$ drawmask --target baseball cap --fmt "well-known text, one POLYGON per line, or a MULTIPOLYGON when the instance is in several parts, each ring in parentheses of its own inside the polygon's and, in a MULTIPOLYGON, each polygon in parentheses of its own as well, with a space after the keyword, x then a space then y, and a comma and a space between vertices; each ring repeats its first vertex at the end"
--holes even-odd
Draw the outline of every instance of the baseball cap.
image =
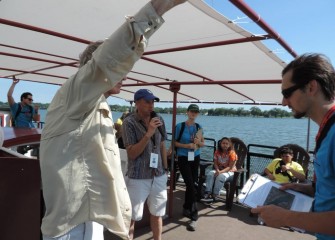
POLYGON ((190 104, 187 109, 187 111, 201 112, 199 110, 199 106, 195 104, 190 104))
POLYGON ((135 92, 134 97, 134 101, 136 101, 140 99, 149 100, 153 100, 158 102, 159 100, 159 98, 154 95, 150 90, 146 89, 139 89, 139 90, 135 92))

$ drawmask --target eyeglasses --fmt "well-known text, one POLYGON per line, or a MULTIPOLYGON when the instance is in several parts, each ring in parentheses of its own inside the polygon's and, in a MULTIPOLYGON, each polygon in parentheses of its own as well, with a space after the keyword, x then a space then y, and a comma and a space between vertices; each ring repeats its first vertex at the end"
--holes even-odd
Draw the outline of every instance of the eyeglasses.
POLYGON ((282 93, 283 97, 287 99, 291 97, 291 96, 296 90, 300 89, 306 85, 304 84, 297 84, 299 85, 294 85, 288 88, 284 89, 283 89, 281 93, 282 93))
POLYGON ((29 100, 29 101, 33 101, 33 99, 31 98, 25 98, 29 100))

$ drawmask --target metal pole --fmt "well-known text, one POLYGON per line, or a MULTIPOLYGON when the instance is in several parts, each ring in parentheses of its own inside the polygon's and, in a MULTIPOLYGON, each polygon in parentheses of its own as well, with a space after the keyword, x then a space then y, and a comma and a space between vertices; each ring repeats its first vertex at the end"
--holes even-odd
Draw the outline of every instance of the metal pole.
POLYGON ((174 181, 175 177, 174 170, 174 164, 175 154, 174 150, 175 146, 175 133, 177 106, 177 94, 180 89, 180 84, 176 82, 172 82, 174 83, 171 83, 170 88, 171 92, 173 92, 173 109, 172 128, 172 137, 171 141, 172 153, 171 158, 170 177, 170 181, 168 199, 168 214, 169 218, 173 218, 173 202, 174 192, 173 194, 174 188, 174 181))

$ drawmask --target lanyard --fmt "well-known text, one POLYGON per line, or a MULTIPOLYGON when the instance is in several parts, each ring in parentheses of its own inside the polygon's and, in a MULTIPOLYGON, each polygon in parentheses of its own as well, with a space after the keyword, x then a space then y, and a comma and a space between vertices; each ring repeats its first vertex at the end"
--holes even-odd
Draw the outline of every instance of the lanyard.
POLYGON ((315 141, 317 142, 319 138, 324 127, 329 119, 335 111, 335 104, 333 107, 329 109, 322 121, 320 127, 316 136, 315 141))
MULTIPOLYGON (((316 146, 314 152, 314 153, 315 158, 317 153, 319 146, 320 148, 319 138, 320 140, 321 134, 322 134, 324 138, 325 134, 321 132, 323 132, 323 130, 329 120, 335 111, 335 105, 329 109, 322 121, 320 125, 320 127, 317 134, 315 139, 316 143, 316 146)), ((314 185, 315 187, 315 183, 317 180, 317 178, 314 170, 313 179, 314 185)))
MULTIPOLYGON (((153 135, 152 137, 151 135, 151 140, 153 144, 154 149, 156 149, 156 143, 155 139, 156 131, 153 135)), ((146 126, 142 120, 140 120, 140 124, 142 125, 145 130, 146 131, 147 131, 147 127, 146 126)))

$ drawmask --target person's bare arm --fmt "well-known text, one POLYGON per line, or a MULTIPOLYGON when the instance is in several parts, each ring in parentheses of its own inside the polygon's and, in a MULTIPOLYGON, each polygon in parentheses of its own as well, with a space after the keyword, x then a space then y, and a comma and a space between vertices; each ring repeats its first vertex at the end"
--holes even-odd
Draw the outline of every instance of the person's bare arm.
POLYGON ((9 106, 13 106, 11 105, 15 104, 15 101, 12 95, 13 95, 14 89, 16 85, 19 81, 19 80, 14 77, 13 76, 13 80, 12 84, 9 89, 7 94, 7 98, 8 100, 9 106))
POLYGON ((185 0, 151 0, 152 5, 158 15, 162 16, 168 11, 174 7, 187 1, 185 0))
POLYGON ((308 195, 313 197, 314 195, 314 187, 313 189, 312 184, 296 183, 287 183, 285 184, 281 184, 283 185, 279 188, 282 190, 292 189, 293 190, 304 193, 308 195))
POLYGON ((305 179, 305 175, 301 173, 300 172, 295 170, 288 166, 283 165, 282 168, 283 171, 287 171, 292 173, 295 178, 299 179, 299 181, 304 181, 305 179))
POLYGON ((168 168, 167 157, 167 153, 165 145, 165 141, 162 141, 160 145, 161 157, 162 158, 163 168, 166 169, 168 168))
POLYGON ((39 107, 38 105, 34 105, 34 111, 33 120, 37 122, 41 121, 40 120, 39 107))
POLYGON ((335 235, 335 229, 334 225, 335 219, 335 211, 322 212, 318 213, 312 212, 299 212, 287 210, 277 206, 271 205, 260 207, 251 209, 251 212, 257 214, 263 219, 267 226, 273 227, 277 228, 287 226, 294 227, 306 230, 310 232, 326 234, 335 235))
POLYGON ((196 147, 196 144, 192 143, 182 143, 175 141, 175 146, 178 148, 194 149, 196 149, 197 145, 196 147))
POLYGON ((265 168, 264 171, 264 172, 270 180, 275 180, 275 178, 272 173, 271 173, 269 169, 265 168))

